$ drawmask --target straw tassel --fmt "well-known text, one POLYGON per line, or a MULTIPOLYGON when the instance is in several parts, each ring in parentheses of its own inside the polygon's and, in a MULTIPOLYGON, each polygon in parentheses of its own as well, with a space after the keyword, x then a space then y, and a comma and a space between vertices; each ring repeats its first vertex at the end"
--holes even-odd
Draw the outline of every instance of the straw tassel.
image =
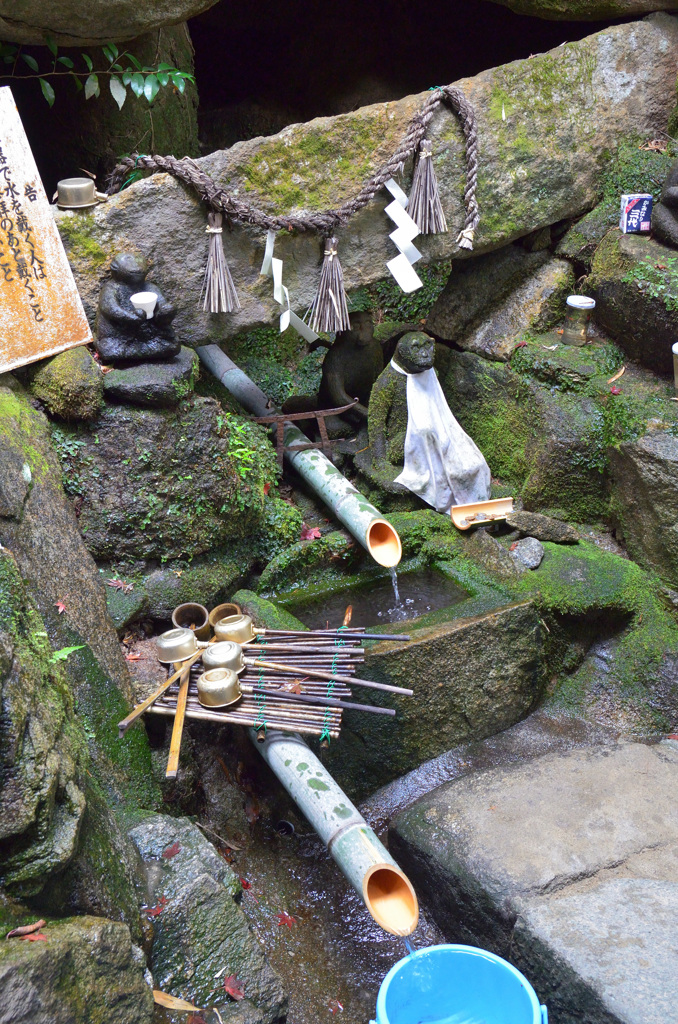
POLYGON ((310 327, 317 332, 334 332, 348 330, 350 326, 346 295, 344 290, 343 273, 337 252, 337 237, 332 237, 325 240, 324 258, 318 290, 310 309, 310 327))
POLYGON ((414 171, 408 206, 408 212, 420 230, 421 234, 431 234, 447 232, 448 228, 440 199, 438 183, 433 164, 431 143, 425 139, 421 143, 414 171))
POLYGON ((209 236, 209 249, 207 263, 203 285, 204 298, 203 309, 211 313, 240 311, 241 307, 224 254, 222 239, 222 224, 223 218, 221 212, 210 210, 208 214, 208 224, 206 231, 209 236))

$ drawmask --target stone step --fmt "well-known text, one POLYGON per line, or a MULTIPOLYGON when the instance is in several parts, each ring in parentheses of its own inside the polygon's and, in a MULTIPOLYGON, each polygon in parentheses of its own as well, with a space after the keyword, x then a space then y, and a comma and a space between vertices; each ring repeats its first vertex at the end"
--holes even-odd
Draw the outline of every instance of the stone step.
POLYGON ((391 848, 423 898, 428 892, 432 914, 451 942, 465 942, 489 948, 516 964, 529 978, 557 1024, 667 1024, 678 1019, 675 913, 678 905, 678 809, 675 794, 678 781, 678 743, 666 742, 652 746, 630 742, 546 754, 525 764, 494 767, 440 787, 400 814, 393 825, 391 848))

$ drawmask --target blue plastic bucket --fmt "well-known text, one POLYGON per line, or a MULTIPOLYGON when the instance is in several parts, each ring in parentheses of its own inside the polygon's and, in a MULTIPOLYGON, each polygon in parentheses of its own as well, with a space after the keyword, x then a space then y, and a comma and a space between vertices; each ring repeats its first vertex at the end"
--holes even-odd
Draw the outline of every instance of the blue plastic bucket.
POLYGON ((548 1024, 547 1008, 541 1005, 532 987, 520 972, 505 960, 482 949, 461 945, 438 945, 418 950, 396 963, 383 980, 377 999, 377 1021, 370 1024, 548 1024))

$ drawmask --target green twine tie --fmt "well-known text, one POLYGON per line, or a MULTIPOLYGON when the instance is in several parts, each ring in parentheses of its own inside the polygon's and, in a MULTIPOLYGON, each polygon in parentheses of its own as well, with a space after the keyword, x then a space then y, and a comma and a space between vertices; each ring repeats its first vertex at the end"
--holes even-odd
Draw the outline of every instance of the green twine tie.
MULTIPOLYGON (((329 745, 331 741, 329 725, 331 710, 328 705, 325 710, 323 722, 323 729, 320 738, 321 744, 325 739, 329 745)), ((329 680, 327 685, 326 698, 331 699, 335 685, 335 680, 329 680)), ((338 653, 333 656, 331 667, 331 674, 336 674, 336 664, 339 656, 338 653)))

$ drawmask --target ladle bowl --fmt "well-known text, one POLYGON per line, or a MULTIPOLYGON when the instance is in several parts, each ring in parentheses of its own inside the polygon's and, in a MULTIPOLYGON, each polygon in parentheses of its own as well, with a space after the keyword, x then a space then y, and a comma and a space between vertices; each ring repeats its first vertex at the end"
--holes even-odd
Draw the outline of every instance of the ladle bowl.
POLYGON ((232 641, 238 644, 243 645, 251 642, 256 635, 256 631, 253 625, 251 616, 244 614, 226 616, 217 621, 213 631, 218 641, 232 641))
POLYGON ((208 612, 206 608, 201 604, 189 602, 177 606, 172 613, 172 622, 175 627, 192 629, 197 640, 203 641, 208 640, 211 634, 208 612))
POLYGON ((219 668, 209 669, 201 675, 197 681, 198 699, 203 706, 210 708, 219 708, 228 706, 235 703, 241 699, 242 693, 238 676, 235 672, 227 668, 219 668))
POLYGON ((170 664, 184 661, 196 654, 199 648, 194 632, 187 628, 174 628, 163 633, 156 639, 156 654, 160 662, 170 664))

